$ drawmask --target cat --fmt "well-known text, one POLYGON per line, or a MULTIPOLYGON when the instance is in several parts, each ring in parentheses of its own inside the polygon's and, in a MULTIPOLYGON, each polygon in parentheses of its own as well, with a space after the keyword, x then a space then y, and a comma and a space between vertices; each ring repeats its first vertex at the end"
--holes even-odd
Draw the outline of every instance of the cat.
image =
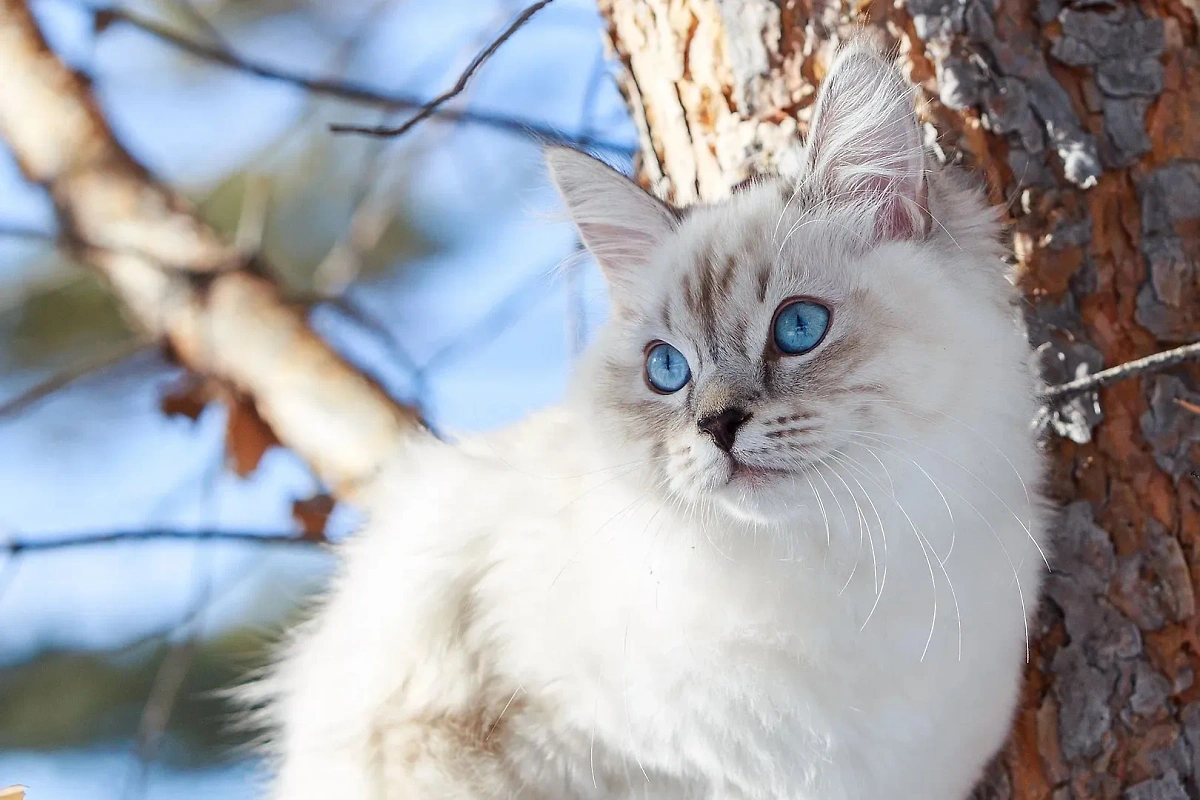
POLYGON ((1044 563, 1050 507, 1040 492, 1045 467, 1030 427, 1037 405, 1029 348, 999 242, 999 215, 963 177, 927 158, 908 86, 882 53, 861 42, 842 48, 823 83, 796 171, 753 181, 722 201, 677 210, 586 153, 556 146, 545 153, 552 180, 608 283, 612 313, 580 361, 566 401, 505 430, 449 446, 431 439, 406 443, 363 499, 370 522, 340 548, 341 569, 315 616, 293 634, 273 672, 251 691, 274 726, 271 797, 281 800, 590 799, 963 800, 1003 743, 1016 705, 1044 563))

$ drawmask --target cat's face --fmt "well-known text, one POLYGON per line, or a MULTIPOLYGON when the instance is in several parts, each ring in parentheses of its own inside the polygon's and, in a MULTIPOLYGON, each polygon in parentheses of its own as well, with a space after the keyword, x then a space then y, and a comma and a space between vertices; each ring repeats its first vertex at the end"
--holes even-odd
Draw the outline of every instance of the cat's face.
POLYGON ((939 203, 936 227, 927 211, 927 181, 911 106, 896 104, 897 89, 872 71, 882 67, 868 54, 832 73, 817 113, 804 175, 762 181, 715 205, 674 212, 600 165, 570 151, 551 155, 551 166, 585 239, 609 277, 615 311, 586 360, 584 380, 602 427, 633 456, 647 459, 666 492, 688 503, 712 502, 750 520, 783 517, 810 481, 855 480, 846 445, 874 436, 913 437, 961 391, 956 368, 1005 323, 993 282, 964 276, 993 254, 991 241, 974 241, 974 258, 956 242, 956 234, 990 238, 978 201, 968 194, 939 203), (858 113, 874 102, 874 115, 858 113))

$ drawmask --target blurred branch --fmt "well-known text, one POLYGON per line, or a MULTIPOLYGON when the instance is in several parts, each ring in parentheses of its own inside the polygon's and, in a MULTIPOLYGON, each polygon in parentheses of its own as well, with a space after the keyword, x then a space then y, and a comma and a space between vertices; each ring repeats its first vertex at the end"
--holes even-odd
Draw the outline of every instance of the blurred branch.
MULTIPOLYGON (((388 176, 384 156, 394 144, 380 137, 369 143, 361 163, 355 189, 356 201, 346 232, 338 239, 313 273, 313 287, 318 294, 329 296, 341 295, 360 275, 364 266, 366 253, 375 248, 397 217, 399 209, 390 191, 380 188, 388 176)), ((361 25, 390 8, 392 0, 381 0, 364 15, 361 25)), ((422 158, 422 142, 417 142, 407 152, 416 164, 422 158)), ((380 115, 378 125, 383 126, 397 113, 384 110, 380 115)), ((478 50, 482 43, 473 41, 479 37, 473 37, 467 48, 472 52, 478 50)), ((448 145, 449 136, 439 135, 436 140, 439 146, 448 145)), ((424 143, 432 143, 433 139, 427 136, 424 143)))
POLYGON ((399 137, 438 111, 440 107, 463 91, 472 77, 494 53, 530 19, 553 0, 538 0, 518 15, 495 40, 476 55, 461 74, 452 88, 422 106, 419 112, 397 127, 377 126, 333 125, 329 128, 336 133, 352 132, 384 137, 399 137))
POLYGON ((7 0, 0 5, 0 59, 5 65, 5 79, 0 82, 0 133, 8 140, 19 167, 30 179, 46 184, 57 206, 70 205, 70 224, 62 230, 99 248, 139 252, 167 267, 193 272, 210 272, 238 266, 238 255, 193 214, 185 198, 154 181, 147 172, 114 143, 107 125, 77 77, 56 60, 43 42, 23 3, 7 0))
MULTIPOLYGON (((170 715, 170 746, 161 748, 158 755, 175 768, 190 769, 226 763, 229 754, 251 744, 249 730, 229 724, 231 708, 223 699, 229 687, 243 681, 247 673, 265 665, 272 658, 273 638, 265 629, 295 618, 297 609, 279 607, 273 596, 263 607, 258 589, 252 592, 252 617, 232 626, 195 626, 183 633, 179 627, 209 613, 218 602, 226 602, 260 572, 271 556, 263 549, 241 556, 239 566, 220 570, 210 585, 187 605, 182 619, 156 623, 147 631, 136 625, 132 639, 125 638, 102 649, 40 648, 18 661, 8 659, 2 672, 4 689, 0 694, 0 752, 27 749, 42 751, 97 747, 124 748, 137 734, 137 721, 165 663, 161 656, 165 649, 198 632, 192 662, 175 697, 175 709, 170 715)), ((116 775, 105 777, 106 796, 118 800, 122 789, 116 775)), ((125 789, 138 790, 135 771, 127 774, 125 789)))
MULTIPOLYGON (((170 44, 194 56, 250 75, 291 85, 314 93, 392 110, 425 110, 431 101, 404 94, 383 92, 357 83, 303 75, 242 57, 223 47, 204 44, 127 10, 118 8, 93 9, 81 3, 107 24, 121 22, 170 44)), ((503 115, 455 109, 436 109, 426 115, 449 121, 472 124, 527 136, 533 136, 546 141, 581 146, 585 144, 595 150, 630 155, 635 151, 632 146, 588 138, 586 142, 578 137, 563 134, 544 124, 503 115)))
POLYGON ((71 253, 106 277, 132 319, 154 337, 166 340, 179 360, 194 371, 229 384, 252 401, 256 411, 280 439, 311 466, 323 483, 345 498, 370 477, 419 423, 416 412, 391 400, 379 385, 348 364, 309 328, 302 314, 285 303, 278 288, 256 270, 210 271, 237 252, 204 224, 178 195, 162 186, 118 144, 84 82, 50 52, 24 0, 0 0, 0 62, 5 65, 5 80, 0 81, 0 129, 26 178, 45 186, 53 198, 71 253), (132 241, 140 244, 133 253, 123 246, 132 241))
POLYGON ((82 379, 92 376, 122 362, 141 351, 148 349, 148 345, 142 342, 137 342, 119 348, 98 360, 89 362, 57 373, 11 399, 0 404, 0 419, 21 413, 42 400, 82 379))
POLYGON ((56 237, 54 233, 35 228, 18 225, 0 223, 0 239, 5 238, 9 238, 51 242, 55 241, 56 237))
POLYGON ((129 798, 141 797, 144 793, 151 766, 155 761, 179 694, 198 650, 198 643, 194 631, 181 642, 168 644, 166 653, 155 675, 147 702, 140 719, 136 735, 136 760, 125 788, 124 797, 129 798))
POLYGON ((421 367, 422 371, 431 371, 443 364, 458 358, 477 338, 471 334, 485 332, 492 340, 517 321, 526 310, 550 288, 555 277, 553 269, 534 273, 521 282, 503 298, 492 306, 482 317, 467 327, 463 333, 431 354, 421 367))
POLYGON ((171 540, 175 541, 236 542, 259 545, 314 545, 320 540, 291 533, 263 533, 248 531, 215 529, 195 530, 159 529, 117 531, 68 535, 49 538, 17 538, 0 542, 0 551, 11 555, 122 543, 171 540))
POLYGON ((1050 404, 1058 404, 1084 393, 1144 374, 1160 372, 1185 363, 1200 361, 1200 341, 1124 363, 1065 383, 1045 388, 1040 395, 1043 400, 1050 404))
POLYGON ((230 45, 223 35, 206 15, 199 10, 191 0, 175 0, 175 6, 180 9, 195 23, 202 28, 209 38, 222 47, 228 49, 230 45))

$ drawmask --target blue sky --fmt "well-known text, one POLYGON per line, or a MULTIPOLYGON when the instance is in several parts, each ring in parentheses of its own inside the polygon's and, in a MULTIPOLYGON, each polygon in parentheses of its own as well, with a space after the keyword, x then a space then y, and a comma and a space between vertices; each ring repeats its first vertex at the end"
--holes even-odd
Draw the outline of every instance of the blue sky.
MULTIPOLYGON (((557 269, 576 244, 570 227, 547 218, 557 207, 533 142, 505 133, 432 122, 389 150, 388 159, 403 166, 412 215, 446 245, 399 276, 385 276, 351 291, 418 363, 437 360, 420 387, 432 420, 440 429, 473 430, 499 426, 560 397, 569 368, 574 301, 557 269)), ((211 407, 198 422, 164 417, 157 408, 166 373, 139 369, 137 363, 57 395, 16 418, 0 420, 0 536, 41 536, 117 529, 219 527, 271 532, 290 529, 290 503, 317 488, 307 470, 288 451, 272 450, 248 480, 212 469, 221 448, 222 411, 211 407)), ((216 631, 244 620, 246 606, 287 608, 328 566, 319 555, 248 547, 162 542, 33 554, 0 566, 0 663, 15 663, 50 648, 109 648, 176 624, 209 580, 220 598, 204 614, 205 630, 216 631)), ((160 177, 200 192, 293 124, 306 98, 293 88, 179 60, 153 38, 119 25, 94 41, 88 14, 68 0, 33 0, 55 50, 94 76, 100 101, 122 141, 160 177)), ((479 74, 468 93, 468 107, 542 121, 565 131, 576 131, 602 54, 601 25, 591 0, 557 0, 514 37, 479 74)), ((432 96, 451 84, 468 58, 519 10, 519 5, 471 0, 399 2, 372 27, 346 77, 386 89, 432 96)), ((128 747, 69 753, 0 753, 0 784, 26 783, 32 800, 117 797, 131 758, 128 747)), ((234 47, 262 61, 316 74, 324 70, 335 40, 297 16, 273 19, 232 33, 234 47)), ((336 346, 402 396, 419 385, 379 339, 332 313, 319 313, 313 322, 336 346)), ((243 764, 200 772, 155 771, 147 797, 253 797, 252 765, 243 764)), ((51 208, 41 192, 23 184, 8 153, 0 147, 0 222, 52 227, 51 208)), ((611 78, 593 96, 591 119, 597 137, 633 144, 634 132, 611 78)), ((14 296, 36 276, 38 246, 0 238, 0 296, 14 296)), ((579 278, 586 319, 592 327, 604 314, 603 286, 590 264, 579 278)), ((36 371, 14 369, 0 352, 0 402, 45 377, 36 371)), ((369 4, 332 2, 323 26, 348 30, 369 4)), ((332 155, 357 170, 363 141, 334 138, 332 155)), ((376 119, 339 103, 326 105, 322 119, 376 119)), ((353 518, 347 513, 336 528, 345 532, 353 518)))

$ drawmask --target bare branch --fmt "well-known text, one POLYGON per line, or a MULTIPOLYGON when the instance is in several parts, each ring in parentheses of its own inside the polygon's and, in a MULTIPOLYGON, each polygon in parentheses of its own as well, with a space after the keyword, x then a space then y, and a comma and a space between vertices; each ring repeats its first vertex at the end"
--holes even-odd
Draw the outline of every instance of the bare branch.
MULTIPOLYGON (((102 9, 111 21, 124 23, 201 59, 260 78, 288 84, 318 94, 390 110, 423 109, 430 105, 430 101, 407 94, 385 92, 352 82, 303 75, 242 57, 225 48, 199 42, 125 9, 102 9)), ((545 141, 587 147, 599 151, 632 156, 634 149, 629 145, 563 134, 544 124, 509 116, 464 110, 439 109, 427 115, 454 122, 478 125, 524 136, 532 136, 545 141)))
POLYGON ((1144 374, 1160 372, 1185 363, 1200 361, 1200 342, 1169 350, 1131 361, 1061 384, 1048 387, 1041 392, 1041 398, 1051 404, 1058 404, 1084 393, 1144 374))
POLYGON ((57 373, 0 405, 0 420, 19 414, 57 392, 81 380, 106 370, 147 349, 148 345, 144 341, 119 347, 101 358, 57 373))
POLYGON ((110 128, 93 103, 80 101, 82 83, 52 56, 34 26, 23 3, 7 0, 0 4, 0 49, 6 77, 0 84, 0 133, 10 144, 20 169, 30 180, 45 184, 60 207, 66 195, 71 197, 71 226, 65 230, 101 248, 142 252, 164 266, 194 272, 209 272, 238 266, 237 254, 192 213, 187 199, 157 183, 114 142, 110 128))
MULTIPOLYGON (((123 793, 124 798, 134 798, 143 796, 152 764, 156 759, 180 691, 194 660, 198 647, 196 634, 193 630, 182 642, 169 643, 165 654, 156 674, 138 726, 135 747, 136 761, 133 765, 123 793)), ((194 622, 199 612, 190 615, 185 624, 194 622)))
POLYGON ((8 238, 50 242, 54 242, 57 239, 54 233, 31 227, 15 224, 10 224, 0 223, 0 239, 8 238))
POLYGON ((197 276, 197 270, 226 261, 236 251, 202 223, 180 197, 159 184, 119 146, 84 83, 50 52, 23 0, 0 0, 0 62, 5 65, 5 80, 0 81, 0 129, 27 178, 45 185, 54 199, 67 244, 75 256, 105 277, 133 320, 153 338, 166 340, 179 360, 194 371, 218 379, 252 400, 256 411, 280 440, 309 464, 323 483, 343 498, 351 496, 420 424, 416 412, 391 400, 383 389, 337 354, 310 329, 301 313, 285 303, 278 288, 256 271, 237 269, 197 276))
POLYGON ((279 532, 259 532, 215 529, 185 530, 155 528, 143 530, 128 530, 66 535, 49 538, 18 538, 0 542, 0 551, 12 555, 94 546, 153 541, 214 542, 232 542, 265 546, 282 545, 316 545, 318 540, 295 533, 279 532))
POLYGON ((399 137, 438 111, 440 107, 463 91, 470 80, 488 59, 531 18, 554 0, 538 0, 518 15, 500 35, 474 57, 460 76, 452 88, 425 104, 417 114, 397 127, 378 126, 330 125, 331 132, 339 133, 351 132, 383 137, 399 137))
POLYGON ((209 38, 219 45, 227 49, 229 48, 229 43, 222 33, 218 30, 209 18, 196 7, 192 0, 175 0, 175 5, 179 8, 206 33, 209 38))

